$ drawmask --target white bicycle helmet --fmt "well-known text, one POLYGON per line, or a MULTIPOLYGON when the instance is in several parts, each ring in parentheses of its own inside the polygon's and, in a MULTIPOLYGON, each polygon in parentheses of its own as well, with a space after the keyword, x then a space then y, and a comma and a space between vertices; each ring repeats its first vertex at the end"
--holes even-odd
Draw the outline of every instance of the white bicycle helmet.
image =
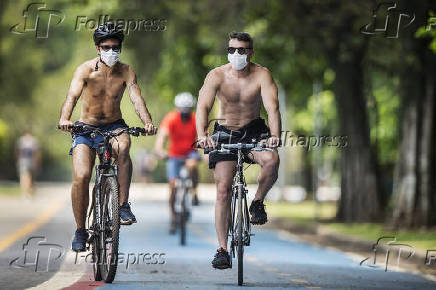
POLYGON ((176 107, 179 108, 193 108, 195 104, 195 100, 192 94, 188 92, 183 92, 176 95, 174 102, 176 107))

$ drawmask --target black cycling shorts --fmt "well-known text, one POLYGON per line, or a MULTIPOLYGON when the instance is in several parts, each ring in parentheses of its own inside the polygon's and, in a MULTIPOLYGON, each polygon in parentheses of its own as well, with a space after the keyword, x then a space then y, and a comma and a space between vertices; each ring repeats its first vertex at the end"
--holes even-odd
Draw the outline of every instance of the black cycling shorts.
MULTIPOLYGON (((261 135, 265 135, 270 136, 270 130, 263 119, 260 117, 251 121, 246 125, 242 127, 237 130, 231 130, 215 122, 214 129, 212 137, 216 143, 234 144, 239 143, 252 143, 253 139, 256 139, 256 142, 260 141, 261 135), (220 135, 222 133, 226 136, 225 139, 221 138, 220 135), (230 134, 230 138, 228 137, 230 134)), ((215 168, 216 163, 222 161, 237 161, 237 153, 225 153, 211 152, 209 155, 209 169, 215 168)), ((244 156, 244 162, 249 163, 254 163, 245 153, 244 156)))

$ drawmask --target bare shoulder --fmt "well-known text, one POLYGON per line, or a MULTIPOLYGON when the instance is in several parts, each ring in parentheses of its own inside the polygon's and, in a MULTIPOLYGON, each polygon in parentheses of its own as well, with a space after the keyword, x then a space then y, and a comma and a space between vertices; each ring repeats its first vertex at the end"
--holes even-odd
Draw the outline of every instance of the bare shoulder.
POLYGON ((125 63, 121 62, 118 62, 117 65, 118 65, 120 70, 124 72, 133 73, 134 73, 134 72, 133 68, 129 65, 125 63))
POLYGON ((224 65, 222 65, 211 70, 206 77, 206 79, 209 79, 217 82, 223 78, 225 73, 228 68, 229 63, 224 65))
POLYGON ((87 76, 93 71, 97 61, 98 61, 98 58, 93 58, 95 59, 91 59, 84 62, 77 67, 75 74, 77 74, 83 77, 85 77, 87 76))
POLYGON ((118 64, 117 62, 119 72, 122 74, 124 79, 128 86, 132 85, 137 83, 137 78, 134 70, 130 65, 120 62, 118 64))
POLYGON ((269 69, 263 66, 256 63, 253 63, 253 69, 256 75, 261 78, 272 78, 272 77, 271 73, 269 69))

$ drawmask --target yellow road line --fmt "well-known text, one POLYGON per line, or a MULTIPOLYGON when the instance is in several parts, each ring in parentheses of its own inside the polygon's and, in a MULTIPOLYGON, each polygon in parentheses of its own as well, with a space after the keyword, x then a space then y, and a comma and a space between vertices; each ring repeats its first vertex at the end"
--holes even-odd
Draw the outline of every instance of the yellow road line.
POLYGON ((293 274, 287 273, 278 273, 278 275, 283 276, 293 276, 293 274))
POLYGON ((300 279, 292 279, 291 281, 295 283, 308 283, 308 281, 300 279))
POLYGON ((5 250, 18 240, 35 231, 38 229, 53 217, 55 213, 59 210, 64 206, 64 201, 56 200, 48 206, 41 214, 15 231, 4 238, 0 240, 0 252, 5 250))
POLYGON ((257 259, 253 257, 246 257, 247 260, 254 263, 255 262, 257 262, 257 259))

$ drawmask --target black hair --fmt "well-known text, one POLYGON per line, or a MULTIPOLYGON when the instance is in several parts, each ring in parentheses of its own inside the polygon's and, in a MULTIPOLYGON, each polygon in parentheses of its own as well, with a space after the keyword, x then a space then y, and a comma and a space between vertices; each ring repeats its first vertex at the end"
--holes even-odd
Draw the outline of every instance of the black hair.
POLYGON ((249 43, 249 47, 247 48, 253 48, 253 40, 249 33, 243 32, 236 32, 234 31, 230 33, 229 36, 230 39, 236 39, 240 41, 248 42, 249 43))

